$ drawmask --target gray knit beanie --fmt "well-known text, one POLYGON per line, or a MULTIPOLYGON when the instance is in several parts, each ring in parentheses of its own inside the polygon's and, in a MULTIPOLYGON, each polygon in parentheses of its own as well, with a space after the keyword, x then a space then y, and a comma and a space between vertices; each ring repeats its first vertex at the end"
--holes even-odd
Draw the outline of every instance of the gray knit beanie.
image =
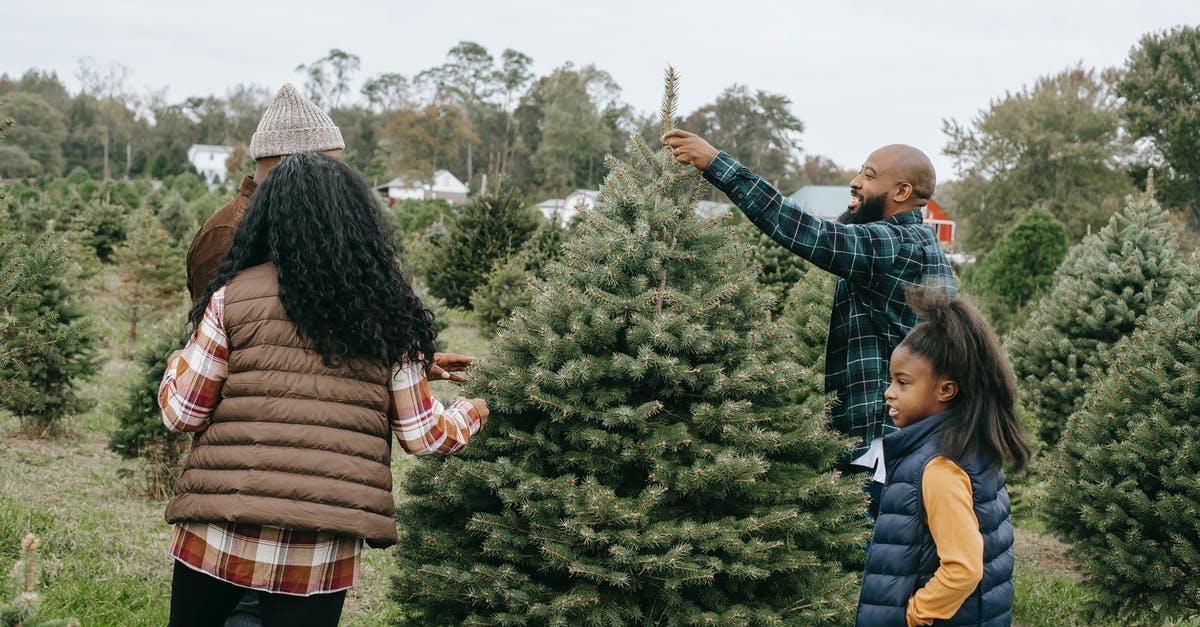
POLYGON ((306 152, 319 152, 344 149, 345 145, 339 129, 322 109, 298 92, 292 84, 285 84, 265 111, 251 140, 249 148, 250 156, 255 159, 306 152))

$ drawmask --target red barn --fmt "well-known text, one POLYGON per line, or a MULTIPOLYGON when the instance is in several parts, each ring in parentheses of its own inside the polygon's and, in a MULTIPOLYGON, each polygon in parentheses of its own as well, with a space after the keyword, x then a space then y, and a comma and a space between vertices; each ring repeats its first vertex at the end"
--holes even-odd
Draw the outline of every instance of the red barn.
POLYGON ((955 224, 935 201, 930 199, 922 212, 924 217, 924 223, 933 227, 937 234, 938 241, 945 246, 952 244, 955 234, 955 224))

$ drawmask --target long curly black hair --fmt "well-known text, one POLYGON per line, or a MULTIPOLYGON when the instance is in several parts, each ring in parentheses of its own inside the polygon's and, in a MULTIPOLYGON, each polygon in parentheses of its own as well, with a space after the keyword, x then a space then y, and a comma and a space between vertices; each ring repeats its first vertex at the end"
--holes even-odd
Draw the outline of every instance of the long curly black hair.
POLYGON ((282 304, 288 316, 329 367, 361 360, 390 366, 406 361, 430 364, 437 345, 432 313, 422 305, 397 265, 389 224, 372 189, 351 167, 318 152, 291 155, 275 166, 257 188, 236 232, 231 249, 189 316, 193 328, 199 325, 212 294, 242 270, 269 261, 276 266, 282 304))

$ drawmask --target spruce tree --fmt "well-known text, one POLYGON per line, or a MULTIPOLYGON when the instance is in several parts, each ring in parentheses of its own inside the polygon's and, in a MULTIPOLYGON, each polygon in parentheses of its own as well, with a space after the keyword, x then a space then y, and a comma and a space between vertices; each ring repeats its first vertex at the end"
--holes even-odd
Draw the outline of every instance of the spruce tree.
POLYGON ((1067 241, 1065 228, 1054 216, 1045 210, 1036 209, 1029 212, 1003 236, 980 262, 965 289, 980 298, 985 313, 998 333, 1005 334, 1019 322, 1019 317, 1028 303, 1034 303, 1052 287, 1056 270, 1063 261, 1067 252, 1067 241))
POLYGON ((1106 376, 1095 378, 1080 409, 1069 420, 1049 471, 1050 482, 1046 502, 1048 524, 1065 540, 1072 543, 1088 583, 1100 593, 1093 596, 1101 609, 1120 617, 1106 624, 1166 624, 1171 617, 1200 617, 1200 425, 1200 283, 1200 257, 1193 256, 1173 283, 1171 294, 1140 323, 1137 330, 1111 350, 1106 376))
POLYGON ((559 257, 565 232, 556 220, 545 220, 540 223, 537 229, 514 256, 496 262, 484 283, 470 296, 473 315, 481 330, 488 336, 494 335, 498 323, 516 309, 527 306, 533 296, 530 287, 531 280, 543 278, 545 266, 559 257))
POLYGON ((161 410, 158 405, 158 391, 168 359, 173 351, 186 343, 188 336, 185 322, 180 315, 178 319, 167 322, 147 334, 149 340, 135 355, 133 376, 128 379, 118 399, 116 409, 117 427, 110 436, 108 448, 128 459, 135 458, 140 460, 145 493, 152 498, 169 498, 173 493, 173 484, 181 469, 181 461, 191 438, 185 434, 173 433, 163 427, 161 410))
POLYGON ((776 297, 770 308, 771 316, 776 317, 785 309, 789 290, 806 275, 809 264, 797 255, 774 241, 741 215, 737 214, 732 217, 737 221, 733 229, 734 237, 749 247, 750 262, 760 267, 757 278, 761 286, 776 297))
POLYGON ((140 210, 130 217, 128 238, 113 254, 121 280, 121 288, 116 297, 124 306, 130 322, 127 351, 132 353, 136 344, 139 323, 158 321, 161 315, 174 309, 187 300, 183 295, 185 286, 182 260, 169 236, 154 216, 145 210, 140 210))
POLYGON ((197 228, 196 224, 182 197, 176 193, 170 193, 162 202, 160 207, 156 208, 150 207, 156 215, 159 222, 166 232, 170 234, 175 243, 185 246, 189 243, 197 228))
POLYGON ((497 262, 483 284, 471 295, 472 316, 480 330, 489 337, 494 335, 500 321, 508 317, 514 310, 528 306, 533 297, 530 283, 535 277, 525 266, 523 261, 518 255, 497 262))
POLYGON ((810 267, 804 275, 788 292, 785 306, 780 320, 795 337, 796 355, 798 363, 815 374, 822 385, 829 325, 837 279, 835 275, 810 267))
MULTIPOLYGON (((532 303, 501 325, 490 358, 477 367, 466 392, 487 398, 493 410, 488 426, 459 457, 422 459, 405 477, 408 499, 398 511, 401 546, 395 593, 409 625, 823 625, 849 622, 857 596, 856 577, 841 565, 861 560, 865 534, 861 489, 832 470, 849 443, 827 429, 824 399, 793 360, 783 328, 767 323, 768 302, 721 219, 700 219, 691 208, 708 188, 696 172, 634 134, 628 163, 609 158, 610 173, 559 262, 550 265, 532 303)), ((676 75, 669 70, 663 109, 664 132, 674 117, 676 75)))
POLYGON ((56 435, 61 429, 62 421, 70 415, 86 408, 87 403, 75 394, 77 381, 96 372, 98 367, 95 351, 97 336, 94 324, 84 316, 77 290, 68 281, 71 270, 60 245, 48 234, 39 238, 29 239, 16 235, 0 237, 0 405, 9 408, 21 417, 22 428, 31 434, 56 435))
MULTIPOLYGON (((0 232, 0 407, 8 408, 20 415, 23 430, 41 435, 54 435, 60 429, 62 417, 84 407, 74 392, 75 380, 96 372, 97 364, 94 355, 95 332, 92 324, 84 318, 77 302, 76 291, 69 288, 66 282, 69 269, 61 248, 49 233, 33 240, 14 232, 0 232)), ((12 120, 0 121, 0 141, 12 120)), ((5 197, 0 188, 0 200, 5 197)))
POLYGON ((125 241, 128 231, 129 214, 126 208, 120 205, 98 200, 78 201, 82 209, 72 217, 71 228, 81 234, 80 240, 82 244, 95 251, 95 255, 105 263, 111 262, 114 251, 125 241))
POLYGON ((520 192, 510 185, 502 183, 464 208, 448 226, 450 230, 448 238, 437 252, 437 262, 427 266, 425 279, 431 292, 445 300, 451 307, 469 308, 471 295, 485 280, 496 262, 516 252, 537 228, 537 211, 529 206, 520 192))
POLYGON ((442 256, 441 249, 448 243, 450 236, 450 227, 453 223, 451 216, 446 219, 439 219, 422 231, 416 232, 405 238, 404 245, 397 248, 401 266, 406 272, 417 275, 425 282, 433 269, 441 262, 442 256))
POLYGON ((1006 339, 1022 401, 1040 424, 1039 435, 1048 447, 1056 444, 1064 421, 1076 408, 1086 386, 1107 362, 1110 346, 1132 331, 1136 322, 1152 304, 1161 300, 1177 270, 1175 234, 1166 213, 1148 193, 1131 196, 1123 209, 1112 216, 1105 227, 1072 247, 1054 277, 1055 285, 1030 313, 1029 318, 1006 339))

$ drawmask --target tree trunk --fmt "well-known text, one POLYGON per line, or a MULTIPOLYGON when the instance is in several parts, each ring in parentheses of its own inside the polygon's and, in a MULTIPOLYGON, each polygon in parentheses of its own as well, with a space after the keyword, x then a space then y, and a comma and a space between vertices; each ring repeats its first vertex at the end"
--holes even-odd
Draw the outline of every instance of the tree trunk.
POLYGON ((468 189, 473 179, 473 146, 469 141, 467 144, 467 175, 468 181, 467 180, 468 189))
POLYGON ((106 125, 102 127, 103 169, 103 181, 107 182, 111 178, 110 173, 109 154, 110 132, 108 126, 106 125))
POLYGON ((512 115, 506 111, 505 116, 505 127, 499 166, 499 174, 503 175, 507 173, 507 167, 509 156, 509 138, 511 131, 511 127, 512 115))
POLYGON ((136 346, 137 333, 138 311, 136 307, 131 309, 131 325, 128 331, 127 355, 131 355, 134 353, 136 346))

